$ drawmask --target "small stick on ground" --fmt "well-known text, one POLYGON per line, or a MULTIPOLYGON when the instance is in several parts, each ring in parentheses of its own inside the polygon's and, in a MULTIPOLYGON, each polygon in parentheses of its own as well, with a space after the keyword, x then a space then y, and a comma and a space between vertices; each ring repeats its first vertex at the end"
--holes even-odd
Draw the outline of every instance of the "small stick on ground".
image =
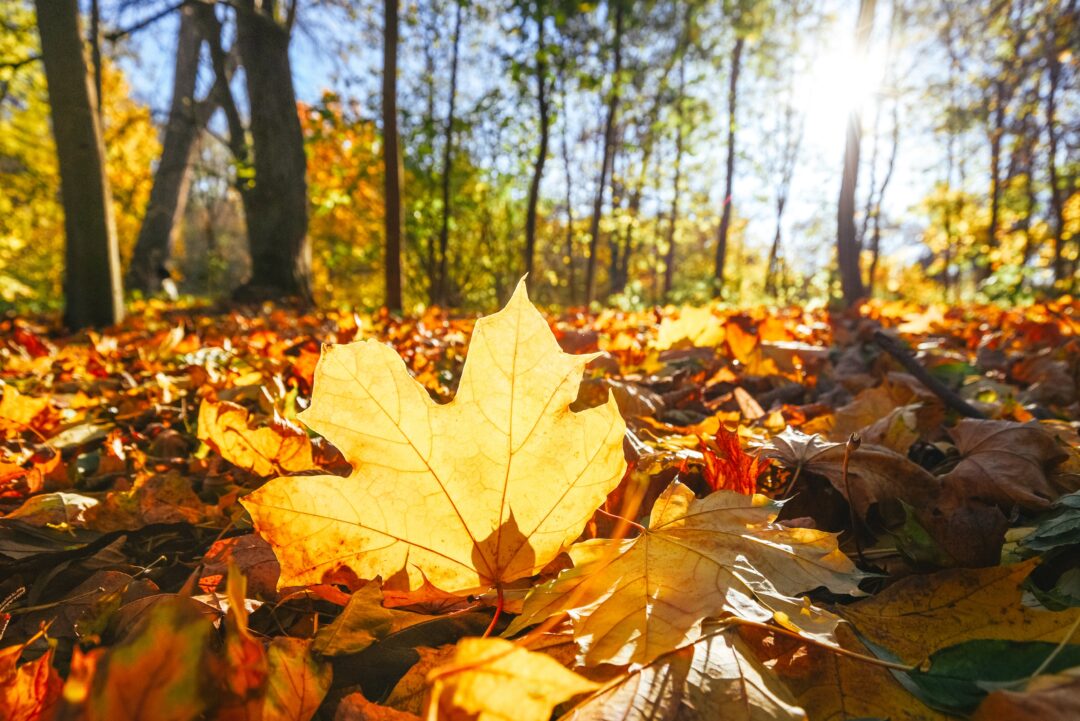
POLYGON ((986 415, 974 407, 929 373, 910 352, 896 340, 879 329, 872 334, 876 344, 894 358, 912 375, 942 400, 947 407, 966 417, 981 419, 985 419, 986 415))

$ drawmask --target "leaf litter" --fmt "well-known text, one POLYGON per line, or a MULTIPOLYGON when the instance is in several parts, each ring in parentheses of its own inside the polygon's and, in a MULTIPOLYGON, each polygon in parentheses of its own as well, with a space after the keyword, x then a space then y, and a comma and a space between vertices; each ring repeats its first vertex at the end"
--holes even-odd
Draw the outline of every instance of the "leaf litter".
POLYGON ((807 309, 671 308, 544 316, 528 299, 523 282, 502 311, 478 321, 432 309, 418 318, 262 309, 180 312, 151 304, 118 329, 64 338, 27 319, 0 321, 0 703, 4 719, 398 719, 764 719, 1065 717, 1072 712, 1080 652, 1077 533, 1080 304, 1066 300, 1012 311, 990 306, 943 309, 875 301, 848 315, 807 309))

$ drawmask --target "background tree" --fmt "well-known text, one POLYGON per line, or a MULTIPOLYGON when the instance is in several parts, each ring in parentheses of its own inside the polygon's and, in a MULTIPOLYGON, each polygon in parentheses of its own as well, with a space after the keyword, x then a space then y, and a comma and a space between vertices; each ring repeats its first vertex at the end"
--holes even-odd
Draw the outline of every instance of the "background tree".
POLYGON ((79 27, 77 0, 41 1, 37 2, 37 20, 48 87, 53 129, 60 171, 60 183, 64 209, 66 242, 64 291, 65 303, 64 322, 71 329, 116 324, 123 316, 122 290, 120 280, 119 249, 112 209, 97 107, 98 100, 93 92, 79 27))
POLYGON ((392 310, 400 310, 402 306, 401 264, 402 234, 404 219, 401 196, 402 186, 402 166, 398 136, 397 93, 398 0, 384 0, 383 64, 382 87, 383 153, 385 185, 385 253, 384 257, 385 279, 385 305, 392 310))

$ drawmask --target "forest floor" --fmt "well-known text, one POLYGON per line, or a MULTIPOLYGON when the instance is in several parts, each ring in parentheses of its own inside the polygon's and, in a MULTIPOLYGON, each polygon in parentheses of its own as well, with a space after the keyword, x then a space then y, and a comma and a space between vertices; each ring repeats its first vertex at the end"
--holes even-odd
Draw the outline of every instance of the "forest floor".
MULTIPOLYGON (((514 481, 508 460, 486 539, 431 560, 449 535, 436 499, 419 495, 425 471, 409 465, 367 405, 393 395, 400 433, 431 470, 439 462, 459 476, 527 443, 512 428, 498 438, 482 435, 483 419, 502 414, 502 368, 513 396, 550 368, 584 367, 526 329, 530 305, 521 301, 491 321, 458 405, 478 420, 409 431, 410 407, 434 418, 452 406, 424 406, 383 351, 355 345, 354 387, 320 364, 320 345, 372 338, 391 346, 416 381, 441 405, 456 395, 476 322, 434 311, 413 320, 279 309, 211 314, 148 305, 109 331, 59 338, 29 319, 0 321, 0 719, 365 719, 550 717, 627 718, 725 718, 1080 718, 1080 303, 942 308, 876 302, 846 316, 821 310, 693 308, 546 318, 563 352, 593 354, 580 387, 551 386, 532 423, 557 441, 535 467, 550 472, 514 481), (598 496, 568 510, 573 469, 604 475, 598 496), (371 546, 370 507, 383 515, 385 544, 371 546), (386 548, 400 546, 396 574, 376 570, 386 548), (570 519, 548 541, 545 523, 565 510, 570 519), (390 484, 390 491, 359 490, 367 474, 390 484), (529 536, 526 500, 544 510, 529 536), (579 444, 606 460, 577 463, 579 444), (504 557, 509 542, 531 560, 504 557)), ((457 513, 466 531, 483 526, 484 486, 457 513)))

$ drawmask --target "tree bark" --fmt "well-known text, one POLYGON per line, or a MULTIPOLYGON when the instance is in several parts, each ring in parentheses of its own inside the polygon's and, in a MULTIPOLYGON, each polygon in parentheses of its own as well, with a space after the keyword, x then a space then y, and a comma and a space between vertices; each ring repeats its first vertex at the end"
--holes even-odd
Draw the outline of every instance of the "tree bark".
MULTIPOLYGON (((562 116, 561 133, 562 158, 566 180, 565 191, 566 216, 565 251, 565 261, 567 273, 568 305, 575 305, 577 301, 576 270, 574 259, 574 225, 575 221, 573 207, 573 177, 571 168, 569 143, 567 130, 568 126, 567 114, 564 109, 562 116)), ((560 80, 562 88, 563 107, 567 108, 566 99, 565 76, 565 68, 560 67, 560 80)))
POLYGON ((401 197, 403 172, 398 133, 397 98, 398 0, 384 0, 384 33, 382 95, 384 172, 385 178, 385 256, 384 261, 386 308, 399 312, 402 307, 402 277, 401 262, 402 232, 404 221, 401 197))
POLYGON ((169 257, 172 240, 186 207, 194 145, 209 114, 196 105, 195 94, 200 52, 203 40, 193 6, 180 8, 180 24, 175 58, 173 92, 168 122, 165 128, 162 153, 155 175, 146 211, 127 274, 127 288, 149 295, 159 291, 169 257))
POLYGON ((444 140, 443 169, 441 181, 442 187, 442 215, 439 244, 438 275, 438 284, 437 303, 443 306, 448 306, 447 264, 449 225, 451 214, 451 184, 456 95, 457 91, 459 50, 463 3, 459 0, 456 4, 455 22, 452 43, 452 52, 448 109, 444 140))
POLYGON ((892 130, 890 138, 891 146, 885 174, 880 187, 877 192, 877 198, 873 212, 871 247, 871 255, 866 292, 868 296, 872 296, 874 291, 876 273, 880 257, 881 227, 881 203, 894 172, 898 151, 900 126, 899 122, 898 101, 894 101, 892 116, 892 130))
POLYGON ((715 264, 715 278, 714 293, 718 298, 723 289, 728 240, 732 213, 733 182, 736 147, 736 135, 737 87, 741 64, 741 58, 746 38, 739 35, 732 50, 728 95, 728 126, 725 188, 722 215, 717 237, 715 264))
POLYGON ((624 0, 615 0, 615 31, 613 45, 613 67, 611 76, 612 80, 608 102, 603 139, 603 149, 601 166, 590 224, 589 255, 586 268, 584 302, 587 307, 594 298, 599 232, 605 194, 613 160, 615 124, 621 88, 622 54, 622 40, 624 21, 624 0))
MULTIPOLYGON (((665 256, 665 262, 663 288, 663 296, 665 300, 669 300, 673 286, 676 257, 676 233, 680 208, 681 180, 682 165, 684 150, 684 129, 685 123, 680 111, 680 116, 676 127, 673 192, 669 223, 667 231, 667 246, 665 256)), ((683 100, 685 74, 684 63, 680 63, 680 81, 679 100, 683 100)))
POLYGON ((1061 73, 1058 42, 1050 42, 1048 46, 1047 62, 1048 66, 1048 84, 1045 108, 1045 119, 1047 130, 1047 167, 1050 189, 1050 204, 1053 221, 1053 271, 1055 284, 1063 284, 1067 281, 1064 254, 1064 200, 1057 163, 1059 136, 1057 120, 1057 94, 1061 73))
POLYGON ((1004 81, 998 79, 994 85, 995 89, 993 104, 993 124, 990 130, 990 179, 991 185, 989 203, 990 216, 986 234, 986 245, 988 249, 985 259, 985 264, 977 267, 976 276, 978 280, 984 280, 990 276, 993 270, 990 254, 997 246, 997 240, 1000 210, 1002 142, 1004 136, 1005 98, 1004 81))
POLYGON ((65 219, 65 324, 71 329, 114 324, 122 320, 123 308, 118 246, 109 185, 105 167, 105 153, 96 109, 97 105, 83 49, 83 38, 79 32, 78 0, 36 0, 37 17, 61 182, 61 195, 65 219))
POLYGON ((236 3, 237 45, 244 70, 250 108, 250 132, 254 174, 243 195, 252 267, 251 279, 236 294, 243 299, 266 299, 293 298, 306 305, 312 303, 311 274, 311 249, 307 233, 308 212, 305 155, 289 58, 289 31, 275 16, 276 0, 243 0, 236 3))
POLYGON ((547 77, 546 48, 544 38, 544 29, 545 17, 539 10, 536 18, 537 36, 536 71, 538 120, 539 124, 540 140, 529 189, 525 229, 525 273, 530 276, 534 271, 536 237, 537 213, 540 189, 549 146, 549 110, 547 94, 547 77))
MULTIPOLYGON (((861 135, 861 114, 859 108, 853 108, 849 113, 847 123, 845 153, 841 189, 838 204, 838 222, 837 241, 838 263, 844 303, 849 307, 855 305, 865 294, 860 267, 860 252, 854 220, 857 182, 859 167, 861 135)), ((856 56, 864 59, 874 20, 875 0, 861 0, 856 31, 856 56)))

